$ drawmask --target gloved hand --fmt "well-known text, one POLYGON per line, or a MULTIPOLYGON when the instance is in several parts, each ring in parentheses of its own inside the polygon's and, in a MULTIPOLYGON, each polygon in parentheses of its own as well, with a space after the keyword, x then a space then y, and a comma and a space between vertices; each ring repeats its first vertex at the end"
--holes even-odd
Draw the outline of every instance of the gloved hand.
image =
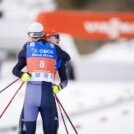
POLYGON ((55 94, 56 94, 63 88, 62 85, 53 85, 52 87, 54 95, 55 94))
POLYGON ((32 79, 30 75, 28 73, 24 73, 21 77, 22 81, 25 82, 26 82, 32 79))

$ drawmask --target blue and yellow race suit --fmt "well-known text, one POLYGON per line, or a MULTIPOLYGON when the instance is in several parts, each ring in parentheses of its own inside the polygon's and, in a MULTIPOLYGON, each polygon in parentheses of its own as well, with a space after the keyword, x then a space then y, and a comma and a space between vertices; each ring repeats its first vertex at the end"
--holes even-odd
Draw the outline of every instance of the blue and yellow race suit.
POLYGON ((58 117, 56 105, 52 89, 52 85, 54 82, 56 71, 58 71, 59 75, 61 81, 60 84, 63 88, 67 86, 68 81, 67 79, 65 63, 70 60, 70 56, 64 51, 59 47, 54 44, 45 41, 45 40, 42 39, 35 42, 26 43, 23 48, 20 52, 18 56, 18 62, 13 69, 13 74, 18 77, 21 77, 25 73, 21 71, 26 65, 27 71, 31 76, 32 80, 27 82, 27 84, 24 102, 23 109, 21 115, 21 123, 20 128, 21 126, 22 132, 20 133, 31 134, 35 134, 36 128, 36 124, 38 113, 40 112, 42 118, 43 124, 43 128, 44 134, 55 134, 57 133, 58 123, 58 117))

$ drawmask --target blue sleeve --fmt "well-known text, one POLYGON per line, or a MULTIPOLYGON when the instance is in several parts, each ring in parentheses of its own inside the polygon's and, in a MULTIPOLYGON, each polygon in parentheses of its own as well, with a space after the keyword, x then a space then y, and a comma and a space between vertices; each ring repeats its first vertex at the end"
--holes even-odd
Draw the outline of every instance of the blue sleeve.
POLYGON ((64 89, 67 85, 68 83, 68 80, 66 70, 66 64, 65 63, 67 62, 63 61, 61 63, 60 69, 59 67, 58 72, 60 79, 60 86, 61 84, 64 89))
POLYGON ((57 54, 57 58, 60 59, 61 59, 67 62, 68 61, 71 59, 69 54, 63 50, 58 46, 56 45, 57 54))
POLYGON ((25 44, 22 50, 19 52, 18 57, 18 61, 16 65, 14 67, 12 71, 12 73, 16 76, 20 78, 23 74, 25 72, 20 71, 26 66, 26 44, 25 44))
POLYGON ((18 60, 25 59, 26 59, 26 50, 27 42, 23 47, 21 51, 19 52, 18 56, 18 60))
POLYGON ((61 59, 57 59, 55 67, 56 71, 57 70, 60 68, 62 60, 61 59))
POLYGON ((26 66, 26 60, 22 59, 18 61, 18 62, 14 67, 12 71, 13 74, 18 77, 21 78, 21 76, 22 76, 24 72, 20 71, 26 66))

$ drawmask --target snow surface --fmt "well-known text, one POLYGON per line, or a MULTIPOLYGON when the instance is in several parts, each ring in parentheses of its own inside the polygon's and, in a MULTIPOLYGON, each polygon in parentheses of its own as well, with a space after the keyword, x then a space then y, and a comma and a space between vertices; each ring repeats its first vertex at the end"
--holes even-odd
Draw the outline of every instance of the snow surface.
MULTIPOLYGON (((96 134, 133 134, 134 132, 133 124, 134 124, 134 82, 124 82, 118 81, 114 82, 110 81, 109 82, 81 81, 83 82, 77 81, 69 81, 69 86, 57 95, 77 130, 79 134, 91 134, 89 133, 96 134)), ((0 120, 0 134, 12 134, 17 133, 18 121, 21 110, 23 104, 25 88, 25 84, 15 98, 9 107, 0 120)), ((16 63, 11 61, 3 63, 3 69, 4 67, 2 78, 0 81, 0 89, 2 89, 11 82, 16 79, 11 73, 11 69, 16 63)), ((0 106, 0 111, 1 113, 17 89, 21 83, 21 80, 8 89, 1 93, 0 96, 1 103, 0 106)), ((40 115, 38 119, 37 130, 36 134, 43 134, 42 129, 40 115)), ((62 121, 60 117, 60 122, 59 134, 67 133, 66 132, 62 121)), ((66 120, 68 129, 71 134, 75 133, 67 119, 66 120)), ((59 115, 60 116, 60 112, 59 115)))
POLYGON ((134 74, 134 40, 118 40, 114 42, 110 42, 106 44, 105 44, 94 52, 94 53, 86 55, 80 57, 80 60, 79 67, 77 63, 77 66, 79 70, 79 74, 77 71, 78 80, 82 80, 99 81, 134 81, 134 75, 131 74, 134 74))
MULTIPOLYGON (((101 62, 112 62, 117 63, 115 62, 124 63, 134 63, 134 39, 129 40, 125 39, 121 39, 111 42, 109 42, 105 44, 94 52, 94 53, 88 55, 88 58, 91 60, 101 62)), ((86 60, 86 58, 87 56, 83 56, 84 59, 82 60, 86 60)))

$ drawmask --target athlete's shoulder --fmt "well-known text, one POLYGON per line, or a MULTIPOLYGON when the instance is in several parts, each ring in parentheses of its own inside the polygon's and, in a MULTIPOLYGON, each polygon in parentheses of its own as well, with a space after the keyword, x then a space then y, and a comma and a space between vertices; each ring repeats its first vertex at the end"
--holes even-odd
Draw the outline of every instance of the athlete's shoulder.
POLYGON ((27 44, 26 42, 23 46, 23 47, 18 54, 18 60, 24 59, 26 56, 26 48, 27 44))
POLYGON ((69 54, 60 47, 56 45, 57 53, 60 59, 63 59, 65 61, 69 61, 71 58, 69 54))

